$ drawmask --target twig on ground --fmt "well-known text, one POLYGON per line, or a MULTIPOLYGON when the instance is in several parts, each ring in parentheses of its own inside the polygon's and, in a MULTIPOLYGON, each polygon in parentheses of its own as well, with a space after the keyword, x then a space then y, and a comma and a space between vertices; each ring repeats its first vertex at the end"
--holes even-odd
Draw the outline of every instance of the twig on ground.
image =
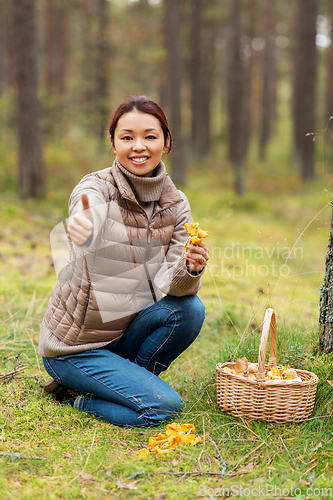
POLYGON ((16 368, 12 371, 8 373, 0 375, 0 380, 3 379, 11 377, 13 378, 16 374, 28 368, 28 366, 21 366, 23 367, 16 368))
POLYGON ((166 471, 162 472, 156 472, 156 474, 169 474, 177 476, 182 476, 178 482, 177 480, 177 484, 182 479, 187 476, 194 475, 202 476, 205 475, 220 476, 221 478, 226 477, 232 478, 241 475, 247 474, 252 471, 243 470, 242 471, 236 472, 231 471, 230 473, 226 473, 222 475, 218 472, 205 471, 189 472, 170 472, 166 471))
POLYGON ((218 447, 215 441, 210 437, 210 439, 213 444, 215 448, 217 453, 217 457, 221 464, 221 467, 220 474, 223 476, 226 472, 227 465, 225 461, 221 455, 219 451, 218 447))
POLYGON ((11 453, 3 452, 5 453, 0 453, 0 456, 3 456, 12 460, 18 459, 25 460, 46 460, 46 458, 40 457, 31 457, 21 456, 20 453, 16 452, 15 453, 11 453))
POLYGON ((6 320, 1 323, 0 322, 0 326, 3 326, 6 322, 10 320, 16 315, 24 309, 25 308, 22 308, 17 311, 13 314, 9 311, 6 305, 5 306, 7 313, 8 311, 9 316, 6 320))
POLYGON ((236 465, 232 470, 231 473, 242 463, 245 459, 256 451, 265 444, 265 441, 263 441, 263 442, 250 452, 239 460, 236 465))
MULTIPOLYGON (((95 429, 91 445, 84 465, 82 471, 80 471, 80 474, 84 474, 84 472, 88 463, 94 444, 96 434, 96 430, 95 429)), ((76 480, 76 479, 81 476, 78 473, 75 477, 70 480, 68 484, 69 484, 76 480)))
POLYGON ((41 369, 40 365, 39 358, 37 351, 32 338, 30 334, 29 335, 29 330, 34 333, 35 333, 34 331, 28 328, 27 329, 27 333, 29 337, 31 344, 34 350, 37 364, 38 368, 39 371, 41 375, 43 375, 41 369))
POLYGON ((4 425, 2 427, 1 437, 1 441, 5 441, 5 435, 4 430, 6 426, 8 421, 9 421, 9 417, 7 417, 7 419, 5 421, 4 425))
POLYGON ((95 428, 94 434, 91 445, 86 461, 83 468, 82 472, 84 472, 85 469, 87 465, 90 458, 91 453, 92 451, 92 447, 93 449, 96 434, 96 430, 95 428))
MULTIPOLYGON (((180 479, 177 482, 176 480, 176 484, 177 484, 183 479, 186 477, 187 473, 174 473, 174 475, 181 475, 180 479)), ((193 473, 195 474, 199 474, 199 475, 203 473, 196 472, 198 473, 193 473)))
MULTIPOLYGON (((279 436, 280 438, 280 442, 281 440, 282 445, 286 451, 293 465, 294 466, 295 466, 295 462, 294 459, 287 448, 281 436, 279 436)), ((290 464, 289 465, 290 467, 290 464)))

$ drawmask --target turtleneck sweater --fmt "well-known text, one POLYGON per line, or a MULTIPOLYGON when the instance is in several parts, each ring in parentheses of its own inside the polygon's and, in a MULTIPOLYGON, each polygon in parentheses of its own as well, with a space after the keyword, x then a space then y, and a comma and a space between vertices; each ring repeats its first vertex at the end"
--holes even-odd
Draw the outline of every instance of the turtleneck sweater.
POLYGON ((162 192, 165 179, 167 175, 165 165, 161 160, 155 168, 153 172, 152 176, 142 176, 134 174, 128 170, 119 162, 118 158, 116 158, 115 163, 119 169, 126 177, 132 188, 134 193, 139 201, 146 203, 156 201, 160 199, 162 192))

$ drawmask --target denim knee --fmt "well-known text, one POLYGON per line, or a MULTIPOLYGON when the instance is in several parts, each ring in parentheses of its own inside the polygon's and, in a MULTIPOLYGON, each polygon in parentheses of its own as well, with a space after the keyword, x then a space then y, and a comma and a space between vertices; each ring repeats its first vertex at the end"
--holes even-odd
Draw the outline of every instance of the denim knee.
POLYGON ((164 400, 161 399, 158 404, 154 404, 154 408, 150 407, 142 412, 142 416, 147 426, 158 425, 164 421, 170 420, 176 418, 183 410, 184 404, 180 396, 176 392, 172 399, 164 400))
POLYGON ((200 331, 205 318, 205 306, 197 295, 193 296, 188 296, 181 298, 183 299, 181 303, 181 309, 186 309, 186 319, 192 323, 192 327, 195 329, 199 328, 200 331))
POLYGON ((202 321, 202 324, 205 318, 205 306, 197 295, 195 295, 194 298, 195 299, 193 302, 195 314, 196 313, 200 319, 201 323, 202 321))

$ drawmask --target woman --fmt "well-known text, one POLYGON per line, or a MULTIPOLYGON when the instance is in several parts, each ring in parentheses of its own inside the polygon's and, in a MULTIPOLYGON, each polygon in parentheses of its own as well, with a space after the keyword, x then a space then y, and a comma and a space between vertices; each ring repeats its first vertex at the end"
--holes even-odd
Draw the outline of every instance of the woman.
POLYGON ((61 402, 66 402, 78 409, 119 426, 144 426, 157 425, 181 412, 183 405, 180 397, 159 375, 194 341, 201 329, 204 319, 204 307, 197 295, 200 285, 200 279, 208 259, 208 248, 201 242, 183 249, 187 234, 183 223, 190 223, 190 206, 184 194, 176 189, 166 171, 161 158, 170 151, 172 143, 171 135, 164 112, 156 103, 143 96, 130 97, 117 108, 110 122, 109 131, 112 148, 116 156, 112 167, 86 175, 72 192, 69 203, 68 237, 70 241, 70 256, 48 304, 41 329, 39 352, 43 357, 45 369, 52 378, 44 387, 61 402), (76 397, 69 388, 82 395, 76 397))

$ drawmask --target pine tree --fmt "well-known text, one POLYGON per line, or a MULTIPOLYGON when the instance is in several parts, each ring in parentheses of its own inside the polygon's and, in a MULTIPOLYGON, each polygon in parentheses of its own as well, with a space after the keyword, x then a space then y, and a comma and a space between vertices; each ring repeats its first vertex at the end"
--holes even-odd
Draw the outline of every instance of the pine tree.
MULTIPOLYGON (((321 352, 328 353, 333 351, 333 212, 332 210, 331 222, 328 245, 328 250, 325 263, 325 275, 324 282, 321 288, 319 323, 319 351, 321 352)), ((333 206, 333 202, 331 202, 331 206, 333 206)))

